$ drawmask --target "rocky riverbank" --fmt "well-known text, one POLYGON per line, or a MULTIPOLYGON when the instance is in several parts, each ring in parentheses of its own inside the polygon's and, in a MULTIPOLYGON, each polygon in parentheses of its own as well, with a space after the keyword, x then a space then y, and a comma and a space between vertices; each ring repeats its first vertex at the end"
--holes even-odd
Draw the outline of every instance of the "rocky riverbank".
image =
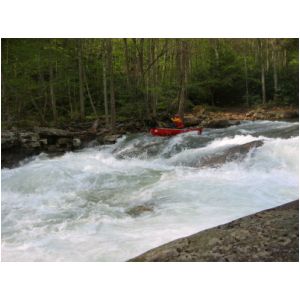
POLYGON ((42 152, 52 155, 59 155, 69 151, 73 151, 78 150, 88 145, 88 143, 95 140, 99 144, 106 144, 113 143, 122 135, 118 134, 111 134, 106 131, 99 131, 85 130, 77 131, 65 130, 57 128, 36 127, 31 130, 26 131, 17 129, 5 130, 1 132, 1 168, 5 167, 9 168, 17 166, 19 162, 27 158, 38 154, 42 152))
POLYGON ((230 262, 280 261, 284 262, 293 261, 299 261, 299 200, 297 200, 286 204, 248 216, 238 219, 229 223, 205 230, 190 236, 182 238, 158 247, 132 259, 129 261, 142 262, 177 262, 181 261, 190 262, 194 261, 203 262, 232 261, 230 262))
MULTIPOLYGON (((35 127, 34 128, 22 129, 13 128, 2 130, 1 135, 1 168, 5 167, 9 168, 17 166, 24 159, 43 152, 53 155, 59 155, 69 151, 74 151, 82 148, 86 146, 92 141, 96 144, 100 145, 114 143, 118 138, 124 134, 132 132, 146 132, 152 127, 169 127, 170 116, 159 116, 157 119, 146 122, 140 122, 132 120, 127 122, 119 122, 114 133, 111 132, 98 122, 92 122, 69 124, 61 128, 35 127)), ((267 108, 261 107, 254 110, 247 110, 243 109, 237 110, 232 109, 215 111, 204 106, 195 106, 192 111, 184 116, 186 127, 195 126, 209 128, 225 128, 230 126, 239 124, 241 120, 258 120, 262 119, 269 120, 280 120, 293 119, 297 120, 298 116, 298 109, 294 108, 267 108)))

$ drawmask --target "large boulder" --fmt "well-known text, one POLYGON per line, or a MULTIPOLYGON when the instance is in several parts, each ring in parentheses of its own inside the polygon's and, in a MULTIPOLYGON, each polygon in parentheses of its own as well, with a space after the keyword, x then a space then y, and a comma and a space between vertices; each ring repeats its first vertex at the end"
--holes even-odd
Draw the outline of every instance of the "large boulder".
POLYGON ((240 160, 244 159, 247 154, 251 149, 259 147, 263 145, 263 141, 261 140, 256 140, 258 141, 254 141, 244 144, 235 146, 230 148, 226 150, 221 154, 214 155, 205 157, 201 159, 202 160, 198 163, 197 167, 215 167, 234 160, 240 160))
POLYGON ((112 144, 116 142, 118 138, 119 138, 123 135, 117 134, 112 134, 104 136, 102 140, 104 144, 105 143, 108 144, 112 144))
POLYGON ((243 262, 276 261, 289 262, 287 261, 299 262, 299 201, 297 200, 287 204, 238 219, 232 222, 199 232, 193 235, 179 239, 153 249, 130 260, 136 262, 161 262, 170 261, 174 262, 185 261, 212 262, 221 261, 243 262))
POLYGON ((145 205, 138 205, 131 208, 126 211, 127 213, 128 214, 133 217, 137 217, 141 215, 146 213, 153 212, 153 206, 145 205))
POLYGON ((35 127, 34 130, 37 133, 42 137, 52 136, 57 137, 71 137, 75 135, 75 134, 76 133, 65 130, 56 128, 40 127, 35 127))
POLYGON ((214 129, 230 127, 231 126, 240 124, 240 121, 232 120, 222 119, 218 119, 220 120, 213 120, 209 121, 204 124, 203 125, 208 128, 216 128, 214 129))

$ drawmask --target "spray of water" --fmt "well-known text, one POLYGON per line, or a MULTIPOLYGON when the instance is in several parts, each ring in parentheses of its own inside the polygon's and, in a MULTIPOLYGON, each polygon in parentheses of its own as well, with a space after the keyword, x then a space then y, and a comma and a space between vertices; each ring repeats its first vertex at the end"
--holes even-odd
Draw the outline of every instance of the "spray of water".
POLYGON ((299 147, 298 123, 259 121, 261 122, 247 122, 226 129, 208 130, 200 136, 194 133, 189 133, 169 138, 152 137, 147 134, 124 136, 114 145, 88 148, 76 153, 68 153, 61 157, 51 158, 44 154, 38 156, 30 162, 18 168, 2 170, 2 260, 7 261, 124 261, 163 243, 261 210, 279 205, 298 198, 299 147), (255 140, 263 140, 264 144, 260 148, 252 149, 242 161, 238 160, 229 161, 218 167, 197 168, 202 158, 220 153, 233 146, 244 144, 255 140), (129 214, 130 210, 137 206, 143 206, 149 208, 139 215, 129 214))

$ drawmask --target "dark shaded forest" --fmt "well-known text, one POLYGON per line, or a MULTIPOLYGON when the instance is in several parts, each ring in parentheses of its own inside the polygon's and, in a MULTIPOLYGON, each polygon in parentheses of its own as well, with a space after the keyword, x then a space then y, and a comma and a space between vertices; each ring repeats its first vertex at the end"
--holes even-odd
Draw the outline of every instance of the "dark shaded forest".
POLYGON ((57 125, 73 121, 85 121, 99 119, 113 130, 117 122, 131 119, 144 120, 156 119, 162 114, 171 114, 177 112, 182 115, 197 105, 204 105, 218 109, 224 107, 251 107, 259 105, 298 106, 299 66, 298 39, 155 39, 137 38, 115 39, 2 39, 2 67, 1 71, 2 111, 2 126, 21 126, 39 124, 57 125))

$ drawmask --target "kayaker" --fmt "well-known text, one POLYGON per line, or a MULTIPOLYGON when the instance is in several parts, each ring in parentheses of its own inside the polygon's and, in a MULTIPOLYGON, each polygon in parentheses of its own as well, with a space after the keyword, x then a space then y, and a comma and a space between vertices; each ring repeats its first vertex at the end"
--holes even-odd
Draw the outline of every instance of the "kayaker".
POLYGON ((184 124, 183 119, 179 116, 181 115, 177 114, 172 118, 171 119, 176 128, 180 128, 178 129, 184 128, 184 124))

